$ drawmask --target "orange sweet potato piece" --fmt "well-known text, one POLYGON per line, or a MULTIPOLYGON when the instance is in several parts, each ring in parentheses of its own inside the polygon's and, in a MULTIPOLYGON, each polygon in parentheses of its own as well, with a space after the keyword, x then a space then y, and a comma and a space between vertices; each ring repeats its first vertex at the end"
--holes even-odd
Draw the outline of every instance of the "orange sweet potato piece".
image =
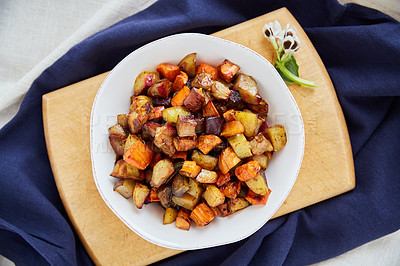
POLYGON ((173 139, 173 143, 177 151, 187 151, 193 149, 195 149, 197 146, 197 137, 177 137, 173 139))
POLYGON ((157 189, 159 189, 154 187, 150 189, 150 193, 148 195, 146 199, 149 202, 155 202, 160 201, 160 200, 157 195, 157 189))
POLYGON ((227 174, 229 171, 231 169, 238 164, 241 160, 236 154, 230 146, 222 151, 219 158, 218 165, 220 170, 223 174, 227 174))
POLYGON ((208 73, 210 74, 212 79, 215 80, 217 80, 219 75, 217 69, 205 63, 203 63, 199 65, 196 70, 196 74, 203 73, 208 73))
POLYGON ((152 160, 153 154, 154 154, 151 150, 143 141, 139 140, 138 140, 127 150, 123 157, 124 161, 125 161, 129 164, 136 167, 141 170, 143 170, 149 165, 152 160))
POLYGON ((190 218, 199 226, 204 226, 211 222, 214 218, 214 214, 210 207, 206 204, 205 203, 201 203, 196 206, 192 212, 191 211, 190 218))
POLYGON ((197 165, 195 161, 184 161, 184 163, 182 167, 179 171, 179 173, 185 176, 189 177, 194 178, 200 173, 202 169, 201 167, 197 165))
POLYGON ((173 156, 172 155, 171 159, 182 159, 186 161, 187 157, 187 151, 178 151, 176 152, 175 152, 173 156))
POLYGON ((183 87, 177 94, 172 97, 171 104, 173 107, 182 106, 184 105, 184 101, 189 94, 190 93, 190 89, 186 86, 183 86, 183 87))
POLYGON ((241 181, 247 181, 251 179, 256 177, 261 168, 260 164, 256 161, 251 161, 239 166, 235 169, 235 174, 237 178, 241 181))
POLYGON ((227 138, 235 135, 240 134, 244 132, 244 128, 243 124, 239 121, 233 120, 235 121, 226 122, 228 123, 223 124, 222 129, 222 131, 220 135, 221 136, 227 137, 227 138))
POLYGON ((163 106, 158 106, 153 108, 154 110, 155 111, 151 113, 148 120, 150 120, 159 119, 163 117, 162 115, 162 111, 166 108, 163 106))
POLYGON ((191 213, 188 209, 182 208, 181 208, 178 213, 176 219, 176 227, 183 230, 189 230, 191 225, 190 214, 191 213))
POLYGON ((223 114, 223 118, 224 118, 226 122, 230 122, 235 120, 235 114, 236 110, 232 109, 231 109, 227 111, 223 114))
POLYGON ((169 81, 174 82, 174 81, 176 77, 180 72, 180 70, 178 66, 173 64, 167 63, 162 63, 158 65, 156 69, 162 76, 169 80, 169 81))
POLYGON ((198 149, 204 153, 204 154, 208 154, 211 150, 221 143, 222 141, 218 136, 214 135, 201 135, 198 139, 198 149))
POLYGON ((173 83, 172 88, 173 91, 178 91, 182 89, 186 84, 188 81, 188 75, 184 72, 180 71, 180 72, 176 77, 173 83))
POLYGON ((212 101, 210 100, 202 109, 203 113, 203 117, 207 117, 218 116, 218 117, 220 116, 219 113, 216 108, 212 101))
POLYGON ((247 194, 245 197, 245 198, 250 204, 255 205, 266 205, 268 199, 271 192, 271 191, 268 187, 268 191, 266 195, 260 195, 254 192, 250 189, 249 189, 247 194))
POLYGON ((229 172, 225 174, 223 174, 223 173, 219 171, 217 172, 218 178, 216 182, 216 184, 219 188, 220 187, 225 184, 229 181, 230 181, 231 177, 231 176, 229 172))
POLYGON ((240 69, 240 67, 236 65, 229 61, 230 60, 225 59, 217 68, 219 73, 219 75, 222 79, 228 83, 230 83, 234 77, 240 69))

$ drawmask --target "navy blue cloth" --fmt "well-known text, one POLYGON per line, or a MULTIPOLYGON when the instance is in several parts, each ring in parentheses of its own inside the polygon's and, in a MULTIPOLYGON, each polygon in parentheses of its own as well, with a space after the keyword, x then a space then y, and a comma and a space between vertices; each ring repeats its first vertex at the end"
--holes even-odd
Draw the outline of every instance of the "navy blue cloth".
POLYGON ((304 265, 328 259, 400 228, 400 137, 400 35, 400 23, 379 12, 352 4, 342 6, 334 0, 286 0, 255 0, 251 1, 231 0, 160 0, 146 10, 92 36, 77 45, 40 75, 35 81, 25 97, 18 113, 13 120, 0 130, 0 253, 20 265, 89 265, 91 261, 78 239, 62 205, 53 178, 46 150, 42 122, 41 95, 111 69, 124 57, 140 46, 153 40, 173 33, 186 32, 211 33, 277 9, 285 5, 304 28, 325 64, 336 89, 346 120, 351 138, 356 174, 356 188, 352 191, 268 222, 262 229, 248 238, 236 243, 219 247, 183 253, 160 262, 158 264, 201 265, 207 264, 244 265, 304 265))

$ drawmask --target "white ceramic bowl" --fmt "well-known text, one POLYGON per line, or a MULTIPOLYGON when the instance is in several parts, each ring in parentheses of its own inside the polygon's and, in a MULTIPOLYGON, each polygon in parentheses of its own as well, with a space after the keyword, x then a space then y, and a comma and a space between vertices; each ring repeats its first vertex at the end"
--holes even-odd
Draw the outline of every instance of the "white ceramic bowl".
POLYGON ((92 168, 94 178, 98 191, 108 206, 130 229, 143 238, 157 245, 172 249, 187 250, 206 248, 236 242, 253 234, 269 220, 285 200, 294 185, 302 162, 305 140, 303 122, 299 109, 289 90, 275 69, 264 57, 244 46, 212 36, 188 33, 175 35, 163 38, 148 44, 134 51, 121 61, 111 72, 104 81, 98 91, 93 104, 91 116, 91 132, 90 137, 92 168), (224 60, 228 59, 241 67, 241 72, 253 76, 258 84, 259 93, 269 104, 269 125, 280 124, 285 126, 288 138, 287 145, 281 150, 275 153, 266 170, 268 184, 272 192, 266 206, 253 205, 225 218, 216 217, 207 227, 197 227, 193 221, 189 231, 179 230, 174 224, 162 225, 163 209, 157 204, 147 204, 140 210, 135 207, 131 199, 127 200, 112 189, 116 179, 109 176, 113 169, 115 154, 109 143, 107 129, 116 123, 116 114, 127 113, 130 105, 130 97, 133 93, 133 85, 136 77, 141 71, 148 70, 153 71, 160 62, 168 62, 176 64, 186 55, 193 52, 197 52, 197 63, 205 62, 216 66, 224 60))

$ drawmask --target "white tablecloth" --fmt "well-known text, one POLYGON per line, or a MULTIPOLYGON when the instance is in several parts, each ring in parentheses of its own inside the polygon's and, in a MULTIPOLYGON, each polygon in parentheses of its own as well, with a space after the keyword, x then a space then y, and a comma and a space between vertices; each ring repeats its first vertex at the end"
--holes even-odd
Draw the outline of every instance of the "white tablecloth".
MULTIPOLYGON (((146 8, 157 0, 60 0, 56 1, 48 0, 0 0, 0 41, 1 45, 0 56, 0 128, 8 122, 17 112, 24 95, 38 75, 58 59, 74 45, 96 32, 108 27, 117 22, 146 8)), ((317 264, 318 265, 400 265, 400 231, 366 244, 333 259, 317 264)), ((353 2, 377 9, 400 20, 400 0, 358 0, 354 1, 340 0, 341 3, 353 2)), ((12 265, 14 264, 0 255, 0 265, 12 265)))

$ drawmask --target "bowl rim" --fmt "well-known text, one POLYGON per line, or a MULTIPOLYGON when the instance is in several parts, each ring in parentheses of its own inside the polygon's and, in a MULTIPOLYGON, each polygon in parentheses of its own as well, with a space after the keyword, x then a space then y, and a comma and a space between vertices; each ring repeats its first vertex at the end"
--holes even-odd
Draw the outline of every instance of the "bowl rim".
POLYGON ((275 68, 265 57, 253 50, 243 45, 225 39, 210 35, 198 33, 179 33, 177 34, 169 35, 150 42, 134 50, 127 55, 115 65, 111 71, 109 72, 97 91, 91 108, 90 125, 90 153, 93 179, 94 179, 97 190, 101 196, 102 200, 106 203, 107 207, 131 230, 142 238, 151 243, 166 248, 180 250, 195 250, 219 246, 237 242, 246 238, 252 235, 265 225, 278 210, 287 198, 294 186, 299 174, 304 156, 305 144, 305 137, 304 124, 300 109, 291 92, 275 68), (203 38, 225 42, 238 47, 252 53, 266 63, 272 70, 275 76, 277 76, 278 80, 285 89, 299 116, 299 125, 301 125, 301 137, 298 141, 300 145, 298 164, 297 162, 295 177, 290 185, 290 188, 273 211, 270 216, 266 217, 262 224, 261 224, 246 235, 238 237, 228 241, 212 244, 206 244, 196 245, 189 247, 183 247, 174 245, 170 242, 166 242, 161 239, 136 228, 123 218, 113 206, 104 194, 99 183, 94 162, 94 156, 93 145, 94 137, 93 128, 95 116, 94 113, 96 106, 96 104, 109 79, 118 67, 126 61, 132 54, 151 47, 161 42, 167 41, 174 38, 181 38, 184 37, 192 37, 203 38))

